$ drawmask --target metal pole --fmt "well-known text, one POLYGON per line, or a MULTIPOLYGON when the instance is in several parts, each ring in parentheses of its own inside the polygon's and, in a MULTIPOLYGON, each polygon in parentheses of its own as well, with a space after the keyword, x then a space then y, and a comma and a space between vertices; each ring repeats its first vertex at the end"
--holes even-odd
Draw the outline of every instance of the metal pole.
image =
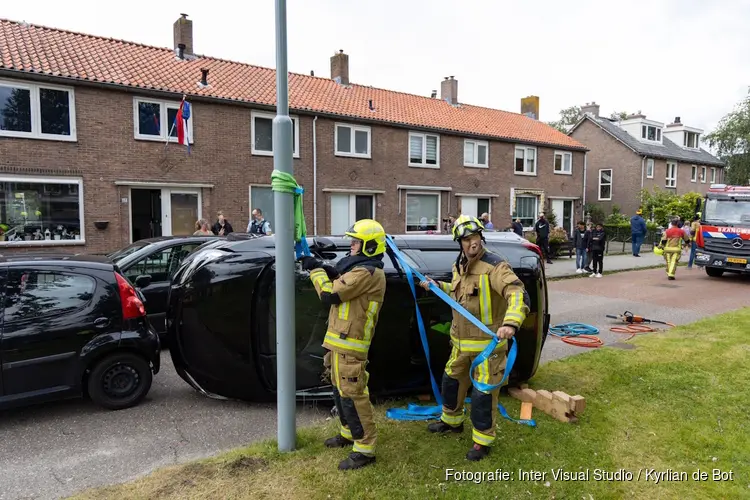
MULTIPOLYGON (((294 289, 295 275, 293 230, 294 226, 293 194, 275 191, 274 196, 275 213, 277 228, 275 237, 276 253, 276 309, 277 411, 278 449, 283 452, 294 450, 296 445, 296 433, 295 326, 295 304, 294 289)), ((277 113, 273 121, 273 139, 274 169, 293 174, 292 120, 289 116, 288 93, 286 9, 286 0, 275 0, 277 79, 277 113)))

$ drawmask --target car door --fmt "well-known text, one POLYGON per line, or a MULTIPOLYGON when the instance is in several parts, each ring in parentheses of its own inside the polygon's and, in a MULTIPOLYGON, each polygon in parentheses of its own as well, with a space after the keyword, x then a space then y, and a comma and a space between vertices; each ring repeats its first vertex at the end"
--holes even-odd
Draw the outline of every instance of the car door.
POLYGON ((83 347, 94 337, 110 328, 112 321, 106 311, 97 311, 101 297, 97 296, 98 281, 93 277, 75 270, 39 267, 11 267, 8 271, 5 293, 2 344, 2 375, 5 399, 14 399, 26 396, 38 396, 70 390, 79 384, 78 358, 83 347))
POLYGON ((166 315, 169 289, 171 281, 171 277, 176 271, 183 260, 191 251, 200 246, 201 242, 178 244, 157 250, 144 257, 126 270, 124 274, 135 285, 139 276, 151 276, 150 285, 139 289, 146 300, 146 308, 149 321, 160 336, 166 332, 166 315))
POLYGON ((0 268, 0 399, 4 396, 3 375, 3 333, 4 303, 6 282, 7 270, 4 268, 0 268))

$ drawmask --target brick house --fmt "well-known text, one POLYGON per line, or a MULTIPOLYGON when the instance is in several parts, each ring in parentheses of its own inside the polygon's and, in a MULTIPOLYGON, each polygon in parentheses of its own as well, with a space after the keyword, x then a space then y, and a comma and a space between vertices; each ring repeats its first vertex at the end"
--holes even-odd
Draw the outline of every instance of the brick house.
MULTIPOLYGON (((191 21, 182 16, 174 23, 174 50, 9 21, 0 20, 0 142, 0 223, 5 224, 0 248, 46 249, 80 245, 87 252, 106 252, 150 236, 191 234, 198 217, 214 222, 221 209, 236 231, 246 231, 252 208, 260 207, 273 226, 274 216, 270 177, 273 167, 272 122, 275 112, 275 70, 198 55, 194 51, 191 21), (190 153, 178 140, 173 126, 183 95, 192 107, 187 125, 190 153)), ((294 176, 304 188, 306 222, 309 234, 340 234, 356 219, 375 216, 390 233, 439 231, 448 214, 489 212, 496 226, 506 227, 515 213, 529 226, 543 206, 567 215, 566 227, 582 209, 585 145, 537 120, 538 97, 531 116, 463 104, 458 98, 458 81, 451 77, 441 81, 441 95, 419 96, 349 83, 348 56, 342 51, 331 57, 331 78, 289 73, 290 112, 294 125, 294 176)))
POLYGON ((570 130, 569 135, 586 144, 589 149, 587 171, 590 179, 587 183, 586 196, 588 203, 599 204, 608 215, 614 205, 618 205, 622 213, 632 215, 640 206, 639 192, 644 188, 651 190, 656 186, 680 195, 690 192, 705 193, 711 183, 719 183, 723 181, 724 163, 700 147, 700 139, 704 130, 686 126, 676 117, 673 123, 668 124, 648 119, 642 114, 628 116, 626 120, 618 121, 599 116, 599 105, 592 103, 582 107, 585 116, 570 130))

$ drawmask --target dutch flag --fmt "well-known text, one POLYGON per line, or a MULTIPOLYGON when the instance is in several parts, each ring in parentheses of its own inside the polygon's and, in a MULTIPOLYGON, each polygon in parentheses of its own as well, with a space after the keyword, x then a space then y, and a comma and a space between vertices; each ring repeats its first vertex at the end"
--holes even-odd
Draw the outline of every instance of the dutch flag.
POLYGON ((177 133, 178 143, 187 146, 188 150, 188 154, 190 154, 189 132, 188 127, 188 121, 190 117, 191 109, 190 103, 183 99, 175 119, 175 125, 177 129, 177 133))

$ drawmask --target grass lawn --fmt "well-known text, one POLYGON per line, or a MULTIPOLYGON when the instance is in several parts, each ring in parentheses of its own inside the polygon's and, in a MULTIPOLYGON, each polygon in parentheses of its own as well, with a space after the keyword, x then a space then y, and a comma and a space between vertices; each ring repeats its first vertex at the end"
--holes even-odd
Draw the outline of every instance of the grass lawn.
MULTIPOLYGON (((326 426, 298 429, 298 450, 288 454, 278 453, 274 442, 258 444, 213 458, 160 470, 134 482, 85 492, 76 498, 103 499, 213 499, 223 498, 264 499, 473 498, 750 498, 750 390, 747 385, 750 371, 750 307, 661 333, 640 335, 629 342, 637 347, 631 350, 602 348, 543 365, 529 386, 584 395, 587 407, 576 424, 561 423, 534 409, 535 428, 498 420, 498 442, 488 458, 475 464, 463 458, 471 443, 470 424, 462 435, 438 436, 427 433, 425 422, 392 422, 383 417, 386 408, 400 403, 379 406, 378 463, 357 471, 340 472, 335 468, 350 450, 327 450, 321 442, 338 430, 333 419, 326 426), (473 482, 446 479, 446 469, 476 472, 507 471, 514 480, 473 482), (646 470, 687 472, 687 480, 658 482, 646 470), (560 469, 569 473, 589 472, 589 480, 569 481, 554 478, 553 471, 560 469), (633 474, 633 480, 597 480, 597 469, 613 475, 624 470, 633 474), (547 472, 543 480, 520 480, 518 470, 547 472), (729 480, 713 481, 714 468, 733 476, 729 480), (692 479, 696 470, 708 474, 704 480, 692 479)), ((501 400, 511 416, 519 416, 520 402, 506 396, 501 400)))

